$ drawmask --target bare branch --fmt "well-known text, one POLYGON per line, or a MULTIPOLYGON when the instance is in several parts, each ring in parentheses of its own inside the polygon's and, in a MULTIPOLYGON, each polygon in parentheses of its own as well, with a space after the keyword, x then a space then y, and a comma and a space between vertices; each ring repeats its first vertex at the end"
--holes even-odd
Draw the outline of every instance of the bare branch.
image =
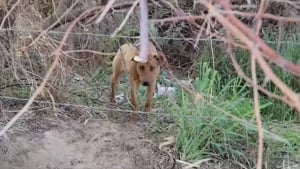
POLYGON ((92 11, 94 10, 92 9, 90 9, 83 13, 77 18, 76 18, 68 28, 60 44, 54 52, 54 54, 53 54, 55 58, 51 66, 47 72, 41 84, 40 85, 33 94, 23 108, 10 120, 0 132, 0 136, 4 135, 9 128, 26 112, 27 112, 30 106, 34 101, 37 96, 41 93, 47 82, 52 73, 56 67, 58 63, 60 58, 61 52, 67 39, 69 34, 78 21, 80 21, 80 19, 92 11))
MULTIPOLYGON (((34 39, 31 43, 22 49, 22 50, 26 50, 25 49, 30 47, 36 43, 43 35, 51 29, 55 27, 64 17, 68 15, 69 12, 73 10, 73 7, 77 4, 79 0, 76 0, 67 10, 63 10, 64 5, 62 4, 61 6, 63 7, 60 8, 63 12, 59 18, 53 23, 44 30, 36 37, 34 34, 33 40, 34 39)), ((43 26, 49 25, 47 24, 43 26)), ((50 17, 51 19, 52 14, 50 17)), ((51 23, 50 21, 49 23, 51 23)), ((55 11, 54 12, 55 14, 55 11)))
POLYGON ((0 29, 2 29, 5 23, 5 22, 9 16, 10 16, 13 11, 19 4, 21 0, 18 0, 10 9, 6 14, 3 19, 0 26, 0 29))
POLYGON ((254 106, 254 110, 257 124, 258 132, 258 149, 257 164, 256 168, 258 169, 262 169, 263 150, 263 137, 262 124, 259 107, 259 97, 257 85, 256 68, 256 57, 259 57, 259 52, 256 51, 258 51, 257 46, 254 46, 251 52, 251 70, 253 83, 255 84, 253 87, 253 92, 254 106))
POLYGON ((103 20, 105 16, 111 8, 113 4, 116 0, 110 0, 107 4, 103 10, 101 14, 97 19, 95 22, 97 24, 98 24, 103 20))
POLYGON ((121 24, 114 32, 114 33, 110 36, 115 37, 118 32, 121 31, 124 26, 128 20, 130 16, 133 12, 139 1, 140 0, 136 0, 133 4, 132 6, 125 17, 121 24))
POLYGON ((254 30, 257 36, 258 34, 259 36, 259 32, 262 25, 262 16, 264 12, 266 2, 265 0, 261 0, 260 6, 257 14, 255 17, 254 30))
POLYGON ((148 11, 147 0, 140 0, 140 12, 141 16, 140 27, 140 51, 139 56, 134 58, 135 60, 135 61, 144 63, 147 62, 148 58, 148 50, 147 48, 149 40, 148 33, 148 11))
MULTIPOLYGON (((300 67, 295 64, 292 62, 287 60, 282 56, 278 54, 271 48, 258 36, 250 29, 239 21, 235 16, 231 14, 227 14, 228 21, 234 24, 236 28, 249 38, 252 44, 253 43, 257 43, 259 47, 264 57, 265 57, 276 64, 276 65, 280 67, 284 70, 293 74, 300 77, 300 67)), ((227 10, 231 10, 227 0, 222 1, 220 0, 220 4, 227 10)), ((209 5, 209 8, 214 11, 220 16, 221 16, 212 5, 209 5)))

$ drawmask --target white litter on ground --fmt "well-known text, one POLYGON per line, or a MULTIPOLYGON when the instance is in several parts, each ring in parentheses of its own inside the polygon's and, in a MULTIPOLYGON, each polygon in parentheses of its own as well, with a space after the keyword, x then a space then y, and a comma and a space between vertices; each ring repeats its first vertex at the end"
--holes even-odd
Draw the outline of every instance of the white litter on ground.
POLYGON ((163 86, 158 83, 157 86, 157 91, 155 92, 153 97, 156 98, 162 96, 171 98, 175 97, 176 92, 176 88, 175 87, 163 86))
POLYGON ((115 100, 118 105, 122 104, 122 103, 126 102, 126 98, 123 92, 122 94, 120 94, 116 96, 115 95, 115 100))

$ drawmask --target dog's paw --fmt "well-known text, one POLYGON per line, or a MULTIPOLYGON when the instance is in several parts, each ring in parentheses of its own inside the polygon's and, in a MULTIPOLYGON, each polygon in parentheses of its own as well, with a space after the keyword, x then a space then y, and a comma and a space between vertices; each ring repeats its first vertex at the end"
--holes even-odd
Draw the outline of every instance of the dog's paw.
POLYGON ((146 105, 144 109, 145 112, 151 112, 152 109, 151 106, 146 105))
POLYGON ((116 104, 116 100, 115 99, 111 97, 110 100, 111 103, 116 104))

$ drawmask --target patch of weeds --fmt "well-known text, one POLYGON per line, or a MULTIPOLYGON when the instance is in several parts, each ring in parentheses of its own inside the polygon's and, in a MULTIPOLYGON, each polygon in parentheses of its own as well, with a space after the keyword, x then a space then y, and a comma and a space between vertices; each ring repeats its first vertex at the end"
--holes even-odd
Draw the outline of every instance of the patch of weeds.
POLYGON ((272 141, 268 142, 268 143, 265 149, 266 159, 267 162, 272 164, 273 162, 276 165, 284 163, 284 161, 290 162, 295 161, 299 161, 300 157, 300 134, 299 136, 300 129, 299 127, 295 125, 285 124, 273 124, 269 125, 269 127, 272 132, 277 133, 288 140, 289 141, 285 143, 281 142, 276 142, 272 141))
MULTIPOLYGON (((244 124, 234 121, 224 114, 215 110, 215 109, 206 103, 202 102, 194 102, 189 95, 182 91, 180 98, 181 100, 180 107, 172 107, 168 109, 168 111, 176 114, 176 123, 178 126, 178 132, 176 146, 182 160, 192 161, 210 156, 214 156, 218 158, 228 158, 235 159, 239 161, 251 161, 250 157, 243 154, 243 150, 250 149, 256 146, 255 130, 244 124)), ((247 88, 241 83, 241 79, 237 78, 230 81, 225 85, 220 85, 220 74, 208 66, 207 62, 201 62, 199 75, 194 84, 195 89, 205 97, 210 103, 227 111, 233 112, 234 115, 238 115, 244 119, 248 119, 251 118, 252 112, 252 104, 249 99, 241 97, 247 88)))
POLYGON ((102 81, 109 81, 109 79, 107 79, 111 73, 106 67, 106 69, 102 67, 103 68, 99 68, 93 73, 92 77, 91 81, 92 79, 92 82, 100 81, 104 82, 102 81))
POLYGON ((32 92, 30 89, 30 86, 16 85, 18 86, 9 86, 0 90, 1 94, 1 95, 6 96, 20 98, 27 98, 31 96, 32 92))
MULTIPOLYGON (((220 73, 209 66, 208 62, 200 62, 199 75, 194 82, 194 87, 207 101, 196 101, 188 94, 181 90, 177 97, 177 102, 173 101, 162 101, 161 104, 165 109, 165 111, 170 113, 174 117, 177 130, 176 148, 182 160, 195 161, 208 157, 212 157, 237 161, 248 167, 253 167, 256 165, 257 149, 257 129, 255 119, 253 119, 253 106, 252 89, 245 84, 241 78, 237 77, 224 81, 220 73)), ((269 149, 274 150, 280 148, 284 148, 288 144, 295 144, 300 139, 295 134, 285 135, 279 132, 272 131, 275 135, 266 130, 264 135, 265 140, 265 144, 269 149)), ((260 101, 260 108, 261 112, 265 112, 277 106, 279 109, 282 103, 275 103, 271 100, 263 97, 260 101)), ((263 118, 264 123, 272 120, 266 114, 263 118)), ((267 151, 264 157, 274 160, 267 151)), ((298 153, 286 150, 292 156, 296 156, 298 153)), ((268 112, 269 115, 274 112, 268 112)))
MULTIPOLYGON (((285 42, 281 44, 281 47, 278 52, 286 59, 293 62, 294 63, 299 65, 300 61, 299 55, 300 51, 300 36, 299 32, 294 34, 286 34, 286 36, 281 40, 285 42)), ((295 120, 296 111, 288 106, 276 100, 277 101, 273 101, 273 103, 263 114, 267 116, 268 119, 273 120, 287 121, 291 121, 295 120)), ((298 94, 300 92, 300 88, 299 86, 300 82, 299 78, 287 72, 281 68, 275 65, 272 65, 273 70, 280 79, 289 87, 298 94)), ((277 43, 271 43, 272 40, 277 40, 274 34, 275 33, 270 32, 264 34, 264 38, 273 49, 276 49, 277 45, 277 43)), ((272 83, 268 83, 266 87, 267 89, 271 91, 275 94, 281 95, 281 93, 279 89, 275 87, 272 83)))

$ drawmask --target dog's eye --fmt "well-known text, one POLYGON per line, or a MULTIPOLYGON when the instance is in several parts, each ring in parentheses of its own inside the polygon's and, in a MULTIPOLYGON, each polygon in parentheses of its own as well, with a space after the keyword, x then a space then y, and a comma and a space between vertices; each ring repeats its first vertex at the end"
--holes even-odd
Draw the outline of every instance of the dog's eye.
POLYGON ((159 59, 157 55, 155 55, 154 58, 158 63, 159 61, 159 59))
POLYGON ((154 66, 151 66, 150 69, 150 71, 153 71, 154 70, 154 66))
POLYGON ((159 58, 157 57, 156 56, 156 61, 159 62, 159 58))
POLYGON ((142 65, 142 66, 139 67, 142 71, 146 68, 142 65))

